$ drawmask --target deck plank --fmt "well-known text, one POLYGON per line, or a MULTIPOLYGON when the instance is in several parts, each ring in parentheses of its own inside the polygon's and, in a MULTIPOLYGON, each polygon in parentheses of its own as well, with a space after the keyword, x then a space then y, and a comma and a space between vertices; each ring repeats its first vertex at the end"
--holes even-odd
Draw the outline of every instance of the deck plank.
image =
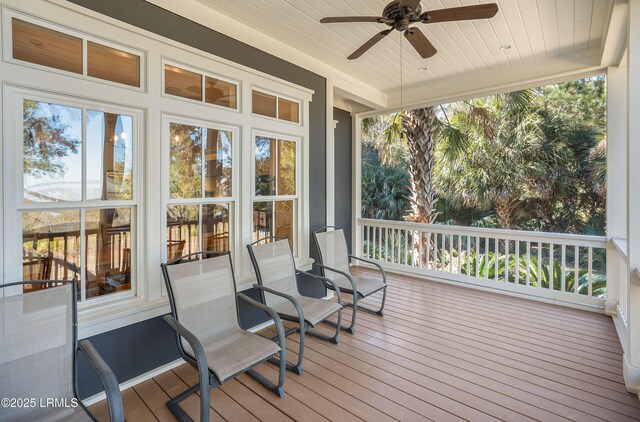
MULTIPOLYGON (((338 346, 307 336, 303 376, 288 372, 285 386, 286 396, 281 399, 245 373, 212 391, 212 419, 226 421, 361 421, 527 421, 640 421, 640 402, 636 396, 626 392, 622 377, 622 350, 611 318, 595 313, 395 274, 388 274, 389 285, 384 318, 360 311, 355 336, 342 332, 338 346)), ((197 382, 197 373, 189 365, 183 365, 125 391, 125 407, 128 420, 175 421, 165 405, 165 401, 197 382)), ((291 362, 297 358, 299 334, 287 337, 287 356, 291 362)), ((182 403, 186 411, 197 419, 199 399, 195 394, 182 403)), ((106 402, 100 402, 89 408, 99 421, 108 420, 106 402)), ((278 369, 272 364, 263 363, 255 368, 270 379, 275 379, 278 369)), ((321 323, 318 331, 329 334, 332 329, 321 323)), ((343 321, 350 319, 351 309, 344 309, 343 321)), ((273 336, 273 328, 261 331, 264 336, 273 336)), ((382 295, 376 294, 369 303, 379 301, 382 295)), ((357 268, 354 272, 369 273, 369 269, 357 268)))

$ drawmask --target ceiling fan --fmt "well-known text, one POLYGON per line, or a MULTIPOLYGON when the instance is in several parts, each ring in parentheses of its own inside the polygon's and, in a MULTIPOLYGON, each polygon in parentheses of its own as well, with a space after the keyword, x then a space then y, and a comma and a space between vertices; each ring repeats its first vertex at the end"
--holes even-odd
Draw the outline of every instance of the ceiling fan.
POLYGON ((426 59, 436 54, 437 50, 418 27, 409 27, 416 22, 425 24, 491 18, 498 12, 498 5, 493 3, 451 8, 422 12, 420 0, 394 0, 385 7, 380 17, 373 16, 327 17, 320 20, 321 23, 344 23, 369 22, 386 24, 390 28, 380 32, 374 36, 349 56, 349 60, 356 59, 393 31, 404 31, 404 35, 421 57, 426 59))

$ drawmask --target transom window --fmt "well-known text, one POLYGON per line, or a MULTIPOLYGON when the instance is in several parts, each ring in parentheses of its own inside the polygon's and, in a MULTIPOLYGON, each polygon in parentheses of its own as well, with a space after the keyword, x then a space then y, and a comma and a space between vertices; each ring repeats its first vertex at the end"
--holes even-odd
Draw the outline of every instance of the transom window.
MULTIPOLYGON (((120 292, 135 292, 136 219, 137 207, 135 184, 137 180, 137 114, 129 111, 73 102, 40 100, 36 97, 25 96, 22 100, 22 142, 20 147, 22 182, 21 203, 18 207, 21 229, 22 279, 27 280, 79 280, 78 298, 83 301, 120 292)), ((41 287, 35 284, 24 288, 30 291, 41 287)))
POLYGON ((54 25, 48 24, 40 25, 27 18, 11 17, 11 58, 17 60, 38 65, 134 87, 141 88, 142 84, 141 54, 119 46, 88 39, 81 34, 71 33, 54 25))
POLYGON ((300 102, 283 98, 276 95, 253 89, 252 94, 252 112, 255 114, 295 123, 300 123, 300 102))
POLYGON ((223 252, 232 250, 230 243, 231 217, 233 213, 234 179, 234 146, 237 129, 208 123, 184 122, 169 118, 167 126, 168 157, 169 161, 168 198, 166 211, 167 231, 167 259, 170 260, 191 253, 202 251, 212 251, 223 252))
POLYGON ((189 70, 181 66, 165 63, 164 66, 164 93, 196 101, 232 109, 238 109, 238 84, 234 82, 210 75, 198 70, 189 70))

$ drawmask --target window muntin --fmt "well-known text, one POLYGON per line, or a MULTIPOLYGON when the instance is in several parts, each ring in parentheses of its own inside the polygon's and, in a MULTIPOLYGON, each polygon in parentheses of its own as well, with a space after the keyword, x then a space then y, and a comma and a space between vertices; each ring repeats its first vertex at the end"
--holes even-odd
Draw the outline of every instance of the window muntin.
POLYGON ((140 56, 122 50, 97 43, 92 41, 87 41, 87 72, 88 76, 106 80, 136 87, 140 87, 140 56))
POLYGON ((81 38, 76 37, 31 23, 17 18, 12 18, 12 44, 13 58, 19 60, 80 74, 83 72, 83 42, 81 38))
POLYGON ((181 66, 165 63, 164 66, 164 93, 166 94, 227 108, 237 110, 238 108, 238 83, 207 75, 206 72, 195 69, 187 69, 181 66))
POLYGON ((45 26, 34 23, 30 18, 21 19, 16 17, 11 17, 11 58, 19 61, 73 73, 137 88, 142 88, 142 58, 143 54, 124 47, 111 46, 92 39, 82 34, 49 24, 45 26), (87 62, 85 67, 83 62, 85 57, 87 62))
POLYGON ((252 92, 252 110, 253 114, 274 118, 281 120, 299 124, 300 122, 300 103, 297 101, 285 99, 274 94, 271 94, 254 89, 252 92))
POLYGON ((169 176, 168 185, 169 195, 166 211, 167 230, 166 235, 166 251, 168 260, 195 252, 208 251, 226 252, 232 250, 231 221, 233 206, 234 140, 237 132, 229 128, 218 127, 214 124, 189 124, 181 122, 168 121, 169 176))
POLYGON ((76 277, 79 281, 79 300, 87 300, 117 292, 133 290, 132 257, 135 253, 134 218, 136 211, 133 184, 136 168, 134 154, 136 139, 135 121, 133 115, 99 110, 89 105, 68 105, 63 101, 41 101, 26 96, 22 101, 22 143, 23 183, 22 204, 19 208, 22 238, 21 250, 23 278, 34 280, 53 278, 70 280, 76 277))

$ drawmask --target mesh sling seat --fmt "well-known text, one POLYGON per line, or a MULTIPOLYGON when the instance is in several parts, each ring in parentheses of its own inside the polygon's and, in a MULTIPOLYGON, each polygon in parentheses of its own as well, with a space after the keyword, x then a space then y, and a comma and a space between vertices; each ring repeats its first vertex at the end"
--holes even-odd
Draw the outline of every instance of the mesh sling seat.
POLYGON ((200 391, 200 420, 208 421, 210 413, 210 390, 242 373, 247 373, 280 396, 284 396, 285 365, 281 364, 277 384, 272 383, 252 368, 277 354, 284 363, 286 359, 285 335, 281 320, 275 312, 263 304, 237 292, 230 255, 226 253, 199 252, 185 256, 161 265, 171 305, 171 315, 164 315, 165 321, 174 329, 179 352, 183 359, 199 371, 199 383, 167 402, 167 406, 180 421, 192 420, 180 406, 180 402, 196 391, 200 391), (278 343, 242 329, 239 324, 238 298, 266 312, 274 320, 278 333, 278 343))
POLYGON ((297 285, 297 274, 303 274, 316 279, 323 279, 323 277, 296 269, 293 255, 287 237, 268 237, 247 245, 258 283, 253 285, 261 292, 263 302, 276 311, 283 320, 296 322, 297 326, 289 330, 284 334, 289 335, 296 332, 300 332, 300 342, 297 364, 286 363, 288 369, 301 375, 304 347, 305 333, 338 344, 339 331, 336 327, 335 335, 331 337, 310 330, 319 323, 325 320, 330 316, 337 313, 337 327, 340 325, 342 310, 340 290, 331 280, 327 279, 322 280, 327 284, 332 285, 338 295, 338 302, 304 296, 299 293, 297 285))
POLYGON ((31 285, 35 283, 49 287, 21 294, 0 298, 0 398, 32 400, 25 406, 0 408, 0 421, 96 421, 78 398, 76 384, 76 352, 80 349, 101 378, 106 394, 111 422, 124 422, 124 415, 121 394, 115 376, 88 340, 77 341, 76 281, 37 281, 0 285, 6 291, 13 286, 31 285))
MULTIPOLYGON (((313 232, 313 236, 320 256, 320 262, 315 264, 321 269, 322 275, 334 281, 344 293, 352 294, 352 302, 343 305, 353 307, 351 323, 345 330, 352 334, 355 333, 355 327, 357 311, 359 309, 383 316, 383 309, 385 304, 387 283, 385 273, 381 265, 373 261, 348 254, 346 241, 342 227, 328 226, 313 232), (381 278, 364 276, 354 276, 350 271, 350 260, 357 260, 365 262, 378 268, 381 278), (381 290, 384 292, 379 309, 372 309, 358 304, 358 301, 381 290)), ((326 285, 327 288, 332 289, 332 285, 326 285)))

